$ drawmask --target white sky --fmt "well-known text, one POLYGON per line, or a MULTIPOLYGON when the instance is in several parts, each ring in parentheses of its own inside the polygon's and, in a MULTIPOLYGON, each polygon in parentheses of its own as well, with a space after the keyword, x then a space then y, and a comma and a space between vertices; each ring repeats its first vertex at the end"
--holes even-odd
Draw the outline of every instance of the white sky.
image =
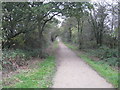
POLYGON ((104 2, 104 1, 109 3, 113 3, 111 2, 115 0, 90 0, 93 2, 102 2, 100 1, 104 2))
POLYGON ((54 17, 60 21, 60 23, 58 25, 59 28, 62 24, 62 22, 65 20, 61 17, 63 16, 56 16, 54 17))
POLYGON ((112 4, 113 2, 113 4, 117 2, 118 1, 120 0, 91 0, 91 2, 106 2, 110 4, 112 4))

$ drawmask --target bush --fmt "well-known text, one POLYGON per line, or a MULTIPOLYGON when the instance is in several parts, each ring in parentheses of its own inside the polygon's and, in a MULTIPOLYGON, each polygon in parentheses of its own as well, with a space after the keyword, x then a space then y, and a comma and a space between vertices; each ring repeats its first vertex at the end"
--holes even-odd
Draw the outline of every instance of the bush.
POLYGON ((118 66, 118 58, 114 57, 112 57, 104 59, 110 66, 118 66))
POLYGON ((1 53, 3 53, 1 62, 2 64, 3 70, 7 70, 8 71, 13 70, 14 71, 15 70, 20 66, 26 65, 26 63, 27 65, 26 60, 28 60, 34 57, 39 57, 40 55, 40 49, 33 49, 35 50, 31 49, 27 50, 15 49, 17 50, 3 50, 3 52, 1 53))
POLYGON ((102 62, 106 62, 107 63, 111 66, 117 66, 119 61, 118 60, 118 49, 112 49, 106 46, 101 46, 100 48, 96 49, 91 49, 93 50, 89 49, 91 50, 86 50, 88 53, 94 56, 96 56, 102 60, 102 62))
POLYGON ((99 50, 98 58, 99 56, 103 61, 107 62, 110 66, 117 66, 118 64, 118 50, 116 49, 112 49, 108 47, 102 46, 104 47, 100 47, 99 50))
POLYGON ((118 50, 116 49, 112 49, 108 47, 104 46, 103 46, 99 48, 98 51, 98 57, 102 58, 101 59, 113 57, 118 57, 118 50))

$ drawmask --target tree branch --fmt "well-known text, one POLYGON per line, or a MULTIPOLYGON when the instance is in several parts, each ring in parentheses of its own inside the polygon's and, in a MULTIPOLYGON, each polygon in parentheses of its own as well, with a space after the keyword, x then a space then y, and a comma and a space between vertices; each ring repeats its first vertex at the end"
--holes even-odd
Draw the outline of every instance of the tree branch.
POLYGON ((54 16, 59 14, 61 12, 59 12, 55 14, 48 19, 44 22, 42 27, 41 30, 41 35, 44 30, 44 28, 48 21, 52 20, 52 19, 54 16))
MULTIPOLYGON (((30 25, 28 29, 24 28, 26 29, 23 31, 21 31, 7 38, 9 40, 21 34, 22 33, 26 33, 31 31, 35 28, 34 24, 36 24, 36 20, 31 26, 30 25), (33 28, 33 26, 34 26, 34 27, 33 28)), ((27 27, 29 26, 25 26, 27 27)))

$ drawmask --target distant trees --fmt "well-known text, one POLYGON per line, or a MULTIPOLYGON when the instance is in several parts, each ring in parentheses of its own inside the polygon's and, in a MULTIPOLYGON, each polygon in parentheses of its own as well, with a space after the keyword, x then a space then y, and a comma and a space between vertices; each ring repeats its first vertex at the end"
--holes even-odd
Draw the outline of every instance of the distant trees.
POLYGON ((83 32, 83 28, 85 16, 89 15, 88 14, 88 10, 87 10, 89 5, 91 5, 87 2, 80 2, 78 3, 73 3, 74 5, 73 4, 74 9, 73 7, 70 12, 70 16, 75 17, 77 22, 78 36, 79 49, 83 48, 82 47, 83 41, 83 35, 82 37, 83 32))
MULTIPOLYGON (((86 2, 74 2, 70 3, 65 3, 64 5, 66 13, 64 15, 67 17, 69 17, 69 19, 73 17, 74 17, 74 20, 72 21, 76 20, 76 24, 75 22, 77 29, 78 32, 76 33, 78 33, 77 38, 79 40, 77 40, 79 44, 79 49, 83 48, 82 47, 83 39, 82 41, 83 37, 82 34, 83 30, 84 20, 85 18, 88 14, 88 9, 87 11, 88 7, 89 5, 90 7, 90 3, 86 2)), ((68 31, 69 29, 69 36, 70 34, 69 41, 71 41, 71 36, 72 34, 71 29, 73 26, 72 25, 68 25, 69 27, 68 31)))
POLYGON ((66 35, 64 36, 67 40, 68 42, 72 42, 73 32, 73 31, 72 27, 76 26, 77 22, 76 24, 75 18, 71 17, 72 18, 68 18, 64 21, 66 22, 63 22, 63 26, 62 26, 65 30, 66 31, 62 32, 63 34, 66 33, 66 35))
MULTIPOLYGON (((66 23, 63 23, 62 27, 66 26, 67 27, 72 26, 70 27, 75 29, 71 32, 75 32, 73 36, 76 36, 70 40, 72 42, 76 40, 77 37, 77 45, 79 46, 79 50, 80 49, 88 47, 101 47, 102 45, 106 45, 111 48, 117 48, 115 47, 119 45, 117 44, 118 38, 118 29, 117 22, 118 24, 117 13, 117 5, 116 3, 112 4, 114 3, 111 4, 104 2, 101 1, 100 3, 94 3, 92 4, 87 2, 71 3, 68 4, 68 3, 63 4, 66 10, 66 13, 64 14, 62 14, 66 16, 66 18, 69 18, 69 19, 74 17, 73 23, 74 22, 76 22, 74 26, 65 24, 67 23, 68 19, 65 20, 66 23)), ((65 35, 70 33, 69 30, 70 30, 69 28, 67 32, 66 30, 68 29, 64 28, 65 29, 61 31, 65 31, 64 34, 65 35)), ((68 37, 70 38, 66 37, 66 38, 70 39, 72 38, 68 37)))
POLYGON ((97 5, 98 9, 92 8, 94 9, 90 9, 90 21, 89 22, 91 23, 93 30, 93 32, 95 36, 96 42, 98 46, 102 46, 103 42, 103 37, 104 25, 105 19, 107 15, 106 11, 105 13, 106 9, 106 5, 101 5, 100 3, 97 5))

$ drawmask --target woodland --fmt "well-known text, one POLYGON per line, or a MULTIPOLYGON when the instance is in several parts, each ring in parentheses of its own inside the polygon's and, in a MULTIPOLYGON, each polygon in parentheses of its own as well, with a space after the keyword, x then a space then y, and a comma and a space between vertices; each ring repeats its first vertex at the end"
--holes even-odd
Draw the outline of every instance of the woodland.
POLYGON ((2 58, 0 62, 1 64, 0 68, 4 76, 3 79, 3 87, 11 87, 28 88, 32 87, 39 88, 47 88, 51 86, 51 79, 47 81, 53 74, 55 71, 56 66, 55 65, 55 58, 56 50, 58 47, 58 43, 55 39, 60 38, 63 43, 74 51, 75 50, 83 52, 94 59, 93 62, 97 62, 99 64, 104 64, 113 69, 110 72, 107 76, 112 75, 114 76, 107 79, 116 87, 118 87, 118 76, 113 71, 117 72, 119 70, 120 46, 120 2, 114 0, 112 3, 106 2, 100 2, 2 2, 2 26, 1 31, 2 35, 1 39, 2 43, 2 58), (27 74, 31 75, 28 73, 37 73, 30 77, 39 82, 39 78, 41 82, 39 86, 36 86, 37 82, 33 81, 28 77, 23 76, 27 74), (17 75, 13 73, 19 70, 19 69, 23 69, 17 75), (32 69, 39 64, 41 68, 37 69, 39 68, 32 69), (29 69, 28 70, 28 66, 32 68, 29 69), (46 80, 42 77, 45 76, 46 80), (35 65, 32 66, 33 62, 35 65), (24 84, 21 82, 23 80, 24 84), (35 60, 38 59, 38 61, 35 60))

